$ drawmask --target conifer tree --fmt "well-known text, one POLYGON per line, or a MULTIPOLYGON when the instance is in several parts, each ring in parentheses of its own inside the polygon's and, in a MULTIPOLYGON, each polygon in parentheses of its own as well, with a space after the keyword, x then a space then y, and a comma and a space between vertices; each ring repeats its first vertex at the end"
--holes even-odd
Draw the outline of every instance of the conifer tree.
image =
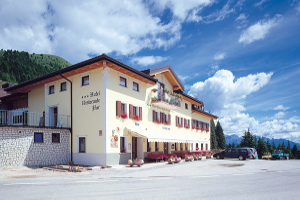
POLYGON ((232 144, 232 148, 235 148, 235 143, 233 142, 232 144))
POLYGON ((298 149, 296 144, 295 143, 292 149, 292 153, 295 159, 296 157, 297 159, 297 155, 298 149))
POLYGON ((260 136, 258 140, 257 149, 258 157, 261 158, 263 154, 263 153, 268 151, 266 143, 263 138, 262 136, 260 139, 260 136))
POLYGON ((215 128, 216 130, 215 125, 213 118, 210 122, 211 128, 211 135, 210 139, 211 149, 218 149, 218 143, 217 143, 215 130, 215 128))
POLYGON ((249 128, 248 131, 244 133, 244 136, 242 136, 243 138, 240 143, 240 146, 243 147, 250 147, 254 148, 254 140, 253 140, 254 138, 252 134, 251 135, 249 128))
POLYGON ((290 141, 288 139, 287 147, 286 145, 285 153, 288 153, 290 158, 294 158, 291 151, 290 145, 290 141))
POLYGON ((272 153, 273 151, 272 144, 271 146, 270 142, 268 138, 266 144, 268 148, 268 152, 272 153))
POLYGON ((218 145, 218 149, 225 149, 226 147, 226 142, 223 131, 222 126, 221 126, 219 121, 218 120, 215 131, 217 143, 218 145))
MULTIPOLYGON (((274 152, 277 148, 273 139, 272 145, 272 149, 274 152)), ((272 153, 272 152, 271 151, 271 153, 272 153)))
POLYGON ((284 152, 286 150, 285 145, 283 140, 281 147, 284 152))

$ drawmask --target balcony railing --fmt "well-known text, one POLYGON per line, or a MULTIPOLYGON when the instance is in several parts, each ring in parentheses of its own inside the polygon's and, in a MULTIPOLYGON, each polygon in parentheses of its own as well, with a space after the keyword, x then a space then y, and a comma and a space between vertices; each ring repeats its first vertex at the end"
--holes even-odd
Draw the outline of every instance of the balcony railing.
POLYGON ((163 95, 157 94, 153 94, 151 99, 152 103, 157 103, 162 102, 164 103, 160 106, 166 107, 170 109, 179 108, 181 107, 181 99, 175 96, 169 95, 171 94, 164 93, 163 95))
POLYGON ((71 119, 70 115, 61 115, 45 113, 39 113, 23 111, 14 111, 0 110, 0 125, 21 126, 29 126, 50 127, 55 127, 70 128, 71 126, 71 119))

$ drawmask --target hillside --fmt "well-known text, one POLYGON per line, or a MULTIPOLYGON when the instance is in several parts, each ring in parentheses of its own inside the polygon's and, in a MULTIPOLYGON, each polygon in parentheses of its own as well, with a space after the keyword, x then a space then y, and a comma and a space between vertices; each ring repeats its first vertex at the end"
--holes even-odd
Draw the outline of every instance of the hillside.
POLYGON ((52 55, 42 54, 30 54, 24 51, 20 52, 15 50, 4 50, 0 49, 0 80, 17 83, 19 83, 41 76, 46 74, 66 67, 72 64, 60 57, 52 55))

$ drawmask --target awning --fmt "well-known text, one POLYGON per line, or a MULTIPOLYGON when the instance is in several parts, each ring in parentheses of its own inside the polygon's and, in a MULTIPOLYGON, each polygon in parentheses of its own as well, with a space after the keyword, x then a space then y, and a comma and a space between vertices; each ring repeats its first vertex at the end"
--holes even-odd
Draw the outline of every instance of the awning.
POLYGON ((157 131, 145 130, 134 128, 127 128, 128 130, 136 134, 137 135, 144 137, 148 139, 148 142, 168 142, 187 143, 193 143, 202 142, 204 143, 209 141, 202 140, 199 138, 192 135, 175 133, 173 132, 167 132, 157 131))

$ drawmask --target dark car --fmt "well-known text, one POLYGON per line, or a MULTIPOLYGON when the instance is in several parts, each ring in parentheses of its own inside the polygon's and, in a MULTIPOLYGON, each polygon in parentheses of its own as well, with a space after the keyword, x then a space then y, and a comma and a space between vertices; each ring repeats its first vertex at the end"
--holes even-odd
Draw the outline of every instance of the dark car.
POLYGON ((213 157, 217 159, 232 158, 238 158, 240 160, 247 160, 245 159, 250 158, 250 153, 251 153, 250 149, 244 148, 229 148, 224 151, 214 154, 213 157))

